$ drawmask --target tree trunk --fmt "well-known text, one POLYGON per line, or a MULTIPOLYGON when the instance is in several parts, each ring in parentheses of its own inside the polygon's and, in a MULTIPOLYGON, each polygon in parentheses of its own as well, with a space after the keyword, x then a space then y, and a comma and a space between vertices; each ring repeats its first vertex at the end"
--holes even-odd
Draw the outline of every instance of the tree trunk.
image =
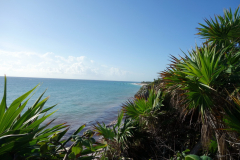
POLYGON ((224 133, 221 135, 218 134, 220 133, 215 132, 216 137, 218 146, 218 152, 219 156, 218 154, 218 159, 222 160, 226 160, 227 156, 226 158, 226 144, 225 137, 225 133, 224 133))

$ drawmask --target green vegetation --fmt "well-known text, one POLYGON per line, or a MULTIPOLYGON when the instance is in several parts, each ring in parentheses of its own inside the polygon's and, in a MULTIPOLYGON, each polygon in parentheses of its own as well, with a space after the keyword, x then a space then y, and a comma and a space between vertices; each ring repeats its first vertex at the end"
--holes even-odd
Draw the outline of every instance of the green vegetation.
POLYGON ((80 126, 77 131, 74 132, 73 135, 66 140, 61 140, 68 130, 68 125, 64 124, 59 124, 51 128, 47 127, 55 120, 52 120, 48 123, 44 125, 43 122, 55 112, 45 114, 50 110, 56 105, 43 109, 44 104, 48 101, 48 97, 42 100, 41 99, 45 92, 41 94, 34 104, 26 111, 22 113, 32 95, 31 94, 38 86, 38 85, 15 100, 12 103, 8 108, 6 102, 6 78, 5 76, 4 93, 0 106, 0 159, 8 160, 17 159, 17 160, 28 159, 73 159, 77 158, 80 159, 90 159, 94 158, 88 154, 95 153, 100 149, 106 147, 106 144, 97 143, 92 137, 94 131, 88 131, 81 136, 76 135, 86 126, 84 125, 80 126), (73 141, 72 145, 67 149, 65 145, 71 140, 73 141))
POLYGON ((94 125, 93 130, 87 130, 81 137, 77 134, 86 126, 83 125, 70 137, 66 140, 62 140, 68 129, 67 124, 59 124, 51 128, 48 127, 53 120, 44 126, 43 122, 54 113, 46 114, 53 106, 42 110, 48 98, 41 100, 43 93, 32 106, 27 111, 21 114, 28 101, 31 94, 37 86, 17 99, 8 107, 6 104, 6 77, 5 82, 4 95, 0 107, 0 159, 7 159, 93 159, 97 155, 101 160, 114 159, 161 159, 184 160, 239 159, 240 115, 240 97, 239 93, 240 85, 240 22, 239 7, 234 13, 230 10, 225 10, 223 16, 217 16, 213 19, 205 20, 206 24, 199 24, 203 28, 198 28, 200 36, 207 41, 201 46, 197 46, 183 55, 185 56, 178 58, 172 56, 172 64, 164 71, 160 73, 160 78, 151 83, 137 94, 134 99, 130 100, 123 104, 122 109, 118 116, 116 124, 107 126, 103 123, 98 123, 94 125), (103 137, 98 142, 92 137, 95 133, 103 137), (71 140, 73 141, 71 145, 68 149, 65 144, 71 140))
MULTIPOLYGON (((125 114, 125 118, 132 121, 131 137, 127 137, 127 147, 123 150, 118 150, 120 157, 129 157, 135 159, 222 159, 235 159, 239 158, 240 114, 240 102, 239 98, 240 80, 240 43, 240 22, 239 7, 234 13, 230 10, 225 10, 223 16, 217 16, 213 19, 205 20, 206 24, 199 24, 203 28, 198 28, 199 34, 206 42, 185 53, 183 57, 177 58, 172 56, 172 64, 164 71, 160 73, 160 78, 146 86, 142 87, 139 93, 135 95, 135 99, 127 102, 123 106, 123 110, 125 114)), ((117 150, 113 145, 109 145, 110 150, 117 150)))

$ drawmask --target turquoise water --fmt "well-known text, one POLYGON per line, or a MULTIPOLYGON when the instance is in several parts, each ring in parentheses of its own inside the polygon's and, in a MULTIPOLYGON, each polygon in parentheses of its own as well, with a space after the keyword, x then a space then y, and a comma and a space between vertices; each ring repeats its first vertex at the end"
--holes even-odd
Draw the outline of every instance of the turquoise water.
MULTIPOLYGON (((53 124, 57 124, 67 122, 70 126, 71 124, 70 133, 77 129, 81 125, 87 123, 89 127, 97 121, 102 122, 108 123, 116 118, 118 112, 121 108, 121 104, 128 100, 129 98, 133 97, 135 93, 139 90, 140 86, 132 84, 134 82, 110 81, 84 80, 59 79, 33 78, 7 77, 7 105, 10 105, 11 102, 35 86, 40 83, 41 85, 35 94, 30 100, 27 107, 30 107, 45 89, 48 89, 44 97, 50 96, 49 100, 45 105, 45 107, 49 107, 55 104, 59 104, 51 111, 58 110, 57 112, 52 115, 50 119, 57 118, 53 124)), ((0 98, 2 98, 3 92, 3 88, 4 78, 0 76, 0 98)))

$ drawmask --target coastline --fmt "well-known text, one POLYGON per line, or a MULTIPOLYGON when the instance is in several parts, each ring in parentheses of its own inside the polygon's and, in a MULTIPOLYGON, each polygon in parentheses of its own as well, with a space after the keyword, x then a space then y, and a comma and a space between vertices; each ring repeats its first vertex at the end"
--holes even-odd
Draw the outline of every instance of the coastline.
MULTIPOLYGON (((144 83, 137 83, 131 82, 126 85, 127 86, 133 87, 133 89, 126 90, 119 95, 123 97, 127 97, 123 99, 120 97, 121 98, 112 97, 113 99, 109 102, 114 103, 109 105, 107 102, 100 102, 102 103, 98 106, 104 106, 108 105, 104 111, 100 110, 96 116, 91 118, 91 114, 87 113, 85 113, 84 118, 84 120, 82 116, 81 118, 76 117, 76 113, 68 111, 67 114, 71 113, 72 117, 67 118, 65 113, 60 115, 61 116, 56 116, 57 118, 51 125, 53 126, 58 124, 59 123, 64 123, 67 121, 68 124, 71 125, 68 131, 65 135, 64 138, 68 138, 70 136, 77 130, 80 125, 86 124, 86 127, 79 133, 78 134, 79 136, 83 134, 85 131, 89 130, 93 130, 95 124, 96 126, 98 122, 102 124, 103 123, 109 127, 116 124, 117 122, 117 118, 119 113, 122 108, 122 104, 123 104, 129 99, 135 98, 135 94, 140 91, 142 87, 148 85, 144 83), (114 100, 118 101, 118 99, 122 99, 116 104, 114 100), (87 118, 86 114, 90 115, 87 118), (131 90, 135 90, 132 93, 131 90)), ((109 87, 107 88, 113 88, 112 91, 114 91, 119 86, 124 89, 125 85, 125 83, 121 83, 119 84, 115 82, 109 82, 106 84, 112 83, 112 85, 108 85, 109 87)), ((105 89, 105 82, 103 88, 97 87, 101 88, 96 91, 104 91, 105 89)), ((67 147, 71 146, 72 142, 70 142, 66 144, 67 147)), ((84 107, 82 112, 87 111, 88 108, 84 107)), ((100 137, 95 135, 94 137, 97 141, 100 137)), ((77 108, 71 108, 71 110, 73 110, 77 112, 77 108)), ((80 106, 86 101, 82 102, 80 103, 82 104, 75 103, 80 106)), ((101 94, 98 94, 97 98, 101 98, 101 94)), ((97 90, 95 86, 93 90, 97 90)), ((55 82, 55 80, 53 81, 49 81, 51 82, 55 82)), ((94 105, 97 106, 97 103, 94 105)), ((99 93, 103 93, 105 92, 101 92, 99 93)), ((91 83, 92 85, 92 80, 91 83)), ((50 85, 52 84, 47 84, 50 85)), ((95 85, 97 86, 98 84, 95 85)), ((102 85, 104 84, 99 84, 102 85)))
POLYGON ((134 85, 138 85, 142 86, 149 85, 146 83, 141 83, 143 82, 139 83, 131 83, 134 85))
MULTIPOLYGON (((116 124, 117 123, 118 115, 121 110, 121 108, 122 104, 117 106, 116 106, 108 110, 107 109, 105 113, 103 113, 107 116, 103 116, 106 118, 104 119, 100 119, 102 118, 95 120, 97 121, 92 121, 91 125, 85 128, 92 129, 93 125, 96 125, 96 122, 104 122, 107 127, 110 127, 116 124), (110 115, 112 116, 109 116, 110 115)), ((146 86, 149 84, 145 83, 131 83, 134 85, 138 85, 142 87, 140 88, 139 89, 139 90, 135 93, 133 97, 135 97, 135 95, 141 93, 142 91, 143 93, 142 88, 147 88, 142 86, 146 86)), ((97 139, 101 139, 103 137, 101 136, 93 136, 97 139)))
MULTIPOLYGON (((134 85, 138 85, 142 87, 140 88, 139 89, 136 93, 135 93, 133 97, 134 97, 138 94, 143 94, 147 91, 144 90, 147 90, 147 86, 150 85, 148 83, 144 83, 140 82, 141 83, 131 83, 134 85)), ((105 124, 109 127, 116 124, 117 122, 117 118, 118 114, 115 118, 115 116, 110 116, 112 117, 108 119, 112 119, 105 124)), ((120 109, 116 112, 116 109, 115 112, 117 115, 121 109, 121 105, 117 106, 116 108, 120 109)))

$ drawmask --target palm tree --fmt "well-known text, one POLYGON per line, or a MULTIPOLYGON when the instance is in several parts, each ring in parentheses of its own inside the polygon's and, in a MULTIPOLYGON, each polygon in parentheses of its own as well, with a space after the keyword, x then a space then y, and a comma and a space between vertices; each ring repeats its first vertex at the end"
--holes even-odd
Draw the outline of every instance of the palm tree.
MULTIPOLYGON (((216 117, 220 115, 220 112, 224 111, 225 97, 229 96, 227 95, 226 88, 229 93, 233 93, 240 85, 240 71, 240 66, 239 62, 240 58, 240 52, 235 53, 228 48, 217 50, 217 47, 213 45, 204 45, 201 47, 196 47, 196 49, 188 52, 189 56, 184 53, 185 57, 178 58, 172 57, 173 63, 167 70, 161 73, 161 76, 165 82, 168 87, 174 87, 174 89, 184 91, 181 97, 181 103, 185 108, 182 110, 186 113, 198 111, 202 120, 202 124, 210 126, 213 129, 222 128, 218 122, 216 117), (225 54, 227 50, 229 54, 225 54)), ((221 134, 216 130, 215 136, 220 138, 221 134)))
POLYGON ((240 38, 240 21, 239 6, 235 11, 233 14, 231 9, 227 10, 224 10, 224 15, 222 16, 217 15, 214 19, 211 18, 210 20, 206 19, 205 18, 206 25, 199 23, 199 25, 203 28, 196 28, 200 31, 197 34, 201 36, 202 36, 202 38, 207 40, 207 43, 211 42, 211 43, 224 47, 228 46, 228 45, 233 43, 237 46, 239 46, 240 41, 239 36, 240 38))
MULTIPOLYGON (((221 128, 217 118, 222 113, 226 111, 225 107, 227 105, 225 100, 229 97, 228 93, 233 94, 240 86, 240 67, 239 63, 240 57, 239 47, 240 43, 240 18, 239 9, 238 7, 234 13, 230 10, 224 10, 224 16, 215 16, 215 18, 209 20, 205 19, 206 25, 200 24, 202 28, 198 28, 199 32, 197 34, 202 36, 202 38, 207 40, 202 47, 196 47, 196 49, 188 52, 188 55, 184 53, 185 57, 177 58, 172 55, 172 63, 166 71, 159 73, 167 86, 172 89, 181 90, 181 94, 180 98, 181 106, 185 106, 183 110, 186 114, 192 111, 192 113, 198 109, 203 125, 209 125, 213 129, 221 128)), ((220 138, 220 131, 214 130, 218 141, 220 138)), ((219 153, 223 154, 221 147, 219 145, 219 153)))

